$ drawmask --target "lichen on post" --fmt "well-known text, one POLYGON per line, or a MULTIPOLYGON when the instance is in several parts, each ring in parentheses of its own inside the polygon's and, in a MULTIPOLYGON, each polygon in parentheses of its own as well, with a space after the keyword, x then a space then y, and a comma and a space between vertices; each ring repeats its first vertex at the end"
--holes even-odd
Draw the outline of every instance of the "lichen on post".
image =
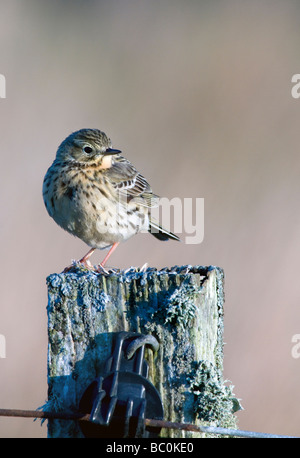
MULTIPOLYGON (((225 384, 223 378, 223 307, 224 303, 223 270, 217 267, 187 266, 160 269, 148 268, 142 271, 134 268, 124 271, 112 270, 105 274, 77 267, 66 273, 52 274, 47 278, 48 292, 48 400, 46 408, 50 410, 76 412, 83 393, 89 384, 102 373, 105 363, 111 353, 113 334, 122 330, 154 335, 159 343, 159 349, 154 355, 151 350, 145 351, 149 367, 149 379, 160 393, 164 408, 164 419, 169 421, 199 424, 207 424, 225 427, 236 426, 234 412, 238 403, 233 396, 231 387, 225 384)), ((49 420, 48 425, 48 437, 83 437, 77 422, 61 420, 49 420)), ((196 437, 195 433, 184 431, 162 429, 161 437, 196 437)))

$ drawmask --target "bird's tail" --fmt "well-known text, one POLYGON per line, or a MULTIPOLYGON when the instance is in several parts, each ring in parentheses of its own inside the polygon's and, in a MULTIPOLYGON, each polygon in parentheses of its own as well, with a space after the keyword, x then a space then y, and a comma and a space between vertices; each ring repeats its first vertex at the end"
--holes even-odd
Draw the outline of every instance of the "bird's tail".
POLYGON ((150 221, 149 224, 149 232, 158 239, 162 241, 166 241, 170 239, 178 241, 180 241, 180 238, 171 232, 165 229, 158 224, 152 221, 150 221))

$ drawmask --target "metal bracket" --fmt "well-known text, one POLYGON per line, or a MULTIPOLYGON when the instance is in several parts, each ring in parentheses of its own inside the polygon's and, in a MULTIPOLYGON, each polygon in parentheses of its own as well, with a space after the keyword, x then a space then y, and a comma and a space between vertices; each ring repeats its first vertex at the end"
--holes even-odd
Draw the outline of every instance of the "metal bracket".
POLYGON ((122 331, 116 334, 112 354, 106 362, 104 374, 92 382, 83 394, 79 406, 80 412, 90 413, 91 423, 80 424, 84 437, 157 437, 161 428, 145 428, 145 418, 163 419, 163 406, 159 393, 147 378, 149 370, 148 364, 144 358, 145 346, 150 346, 155 352, 159 345, 154 336, 122 331))

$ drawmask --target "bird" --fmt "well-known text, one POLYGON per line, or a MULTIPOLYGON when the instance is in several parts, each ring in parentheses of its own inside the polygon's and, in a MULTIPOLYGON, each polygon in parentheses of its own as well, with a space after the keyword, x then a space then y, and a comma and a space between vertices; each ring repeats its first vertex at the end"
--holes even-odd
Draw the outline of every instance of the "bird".
POLYGON ((180 238, 151 219, 151 208, 158 206, 159 197, 153 193, 151 187, 142 174, 138 172, 131 162, 123 156, 121 150, 113 148, 110 138, 101 130, 93 128, 83 128, 72 133, 62 141, 57 150, 55 159, 46 172, 43 183, 43 200, 48 213, 58 225, 87 244, 91 248, 78 262, 88 268, 93 268, 90 258, 96 249, 109 249, 108 253, 98 267, 103 269, 108 260, 119 244, 140 232, 147 231, 161 241, 171 240, 180 241, 180 238))

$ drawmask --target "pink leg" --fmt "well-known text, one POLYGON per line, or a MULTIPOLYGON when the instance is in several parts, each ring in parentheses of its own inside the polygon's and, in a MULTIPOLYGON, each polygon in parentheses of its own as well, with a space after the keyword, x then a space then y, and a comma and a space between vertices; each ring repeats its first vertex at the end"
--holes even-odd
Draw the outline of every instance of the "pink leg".
POLYGON ((91 248, 87 254, 82 258, 78 261, 81 263, 85 265, 89 266, 90 263, 88 261, 89 259, 96 249, 97 248, 91 248))
MULTIPOLYGON (((91 269, 92 267, 92 265, 89 259, 96 249, 97 248, 91 248, 85 256, 78 261, 78 262, 82 264, 88 268, 91 269)), ((73 268, 73 264, 67 267, 63 270, 64 273, 68 272, 73 268)))
POLYGON ((115 250, 119 244, 121 242, 115 242, 111 247, 109 251, 104 259, 100 264, 101 267, 104 267, 105 264, 111 255, 115 250))

